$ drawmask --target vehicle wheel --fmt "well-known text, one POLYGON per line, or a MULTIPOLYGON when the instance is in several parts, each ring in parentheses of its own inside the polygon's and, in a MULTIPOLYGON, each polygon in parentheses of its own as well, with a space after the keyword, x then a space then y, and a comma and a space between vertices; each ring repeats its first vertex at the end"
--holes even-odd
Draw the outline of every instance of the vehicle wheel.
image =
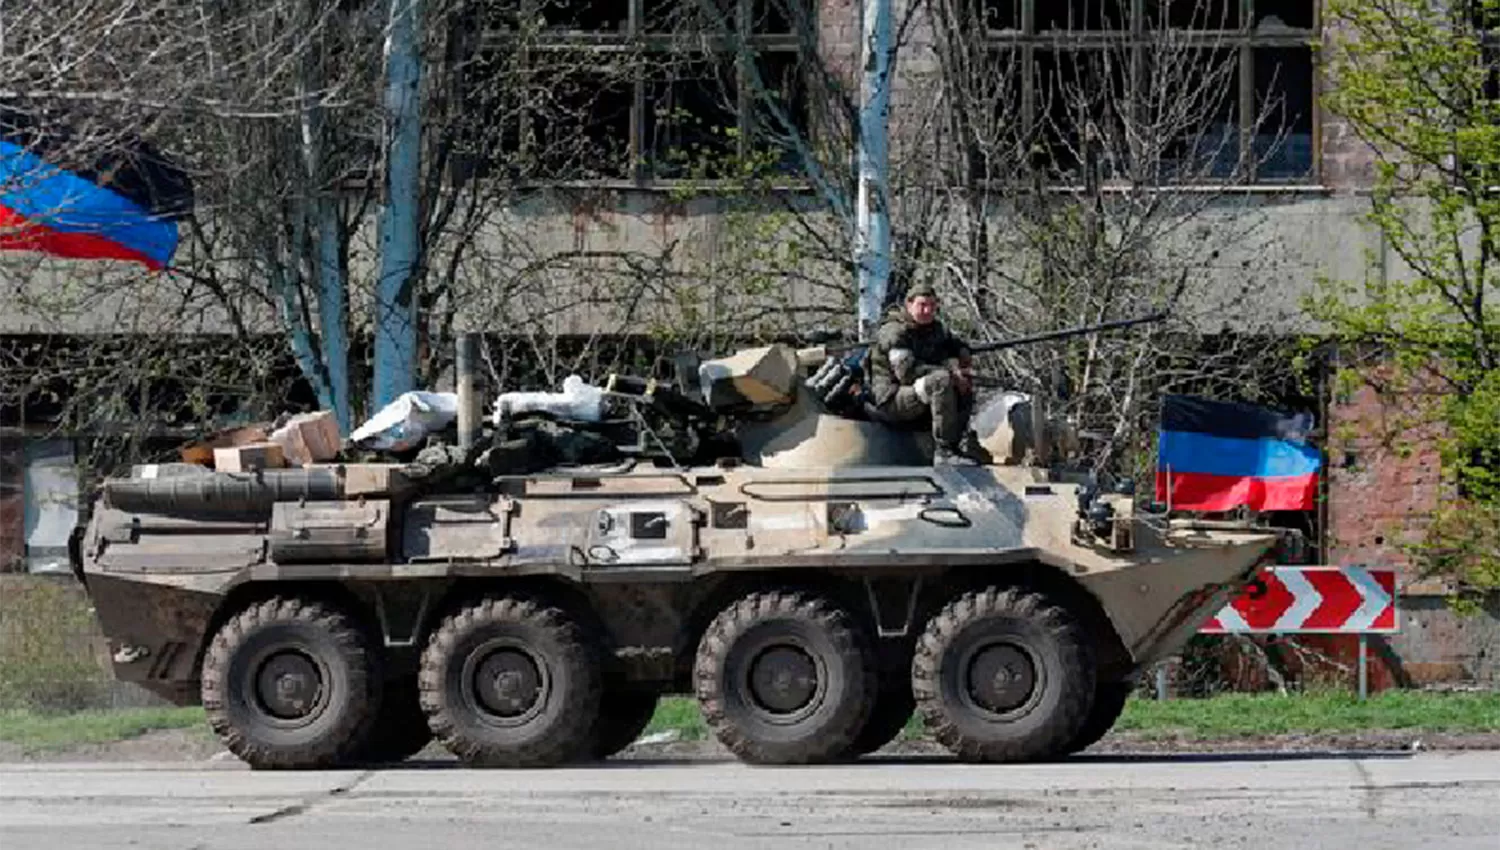
POLYGON ((477 765, 501 767, 544 767, 567 763, 588 754, 601 699, 601 666, 598 645, 586 638, 587 632, 561 608, 530 598, 499 596, 473 603, 448 616, 432 636, 423 653, 419 673, 421 704, 436 738, 463 761, 477 765))
POLYGON ((595 759, 605 759, 623 750, 635 741, 648 726, 655 712, 660 697, 656 690, 634 688, 612 687, 605 690, 601 706, 592 755, 595 759))
POLYGON ((363 755, 363 760, 371 762, 399 762, 414 756, 427 746, 433 737, 421 705, 415 676, 387 683, 373 733, 363 755))
POLYGON ((1134 687, 1132 682, 1101 682, 1097 686, 1092 707, 1082 728, 1075 739, 1066 750, 1067 754, 1073 754, 1084 750, 1096 743, 1111 729, 1120 716, 1134 687))
POLYGON ((912 671, 913 689, 919 712, 937 740, 966 761, 1022 761, 1044 759, 1064 752, 1078 736, 1089 715, 1095 688, 1094 658, 1082 628, 1067 610, 1030 591, 991 588, 962 594, 931 620, 918 641, 912 671))
POLYGON ((256 769, 306 769, 339 766, 356 758, 367 744, 376 720, 370 707, 380 704, 381 680, 368 637, 351 617, 323 603, 295 598, 275 598, 252 605, 229 619, 213 636, 202 663, 201 696, 210 726, 230 752, 256 769))
POLYGON ((877 698, 869 720, 851 747, 850 755, 857 758, 875 752, 893 741, 907 725, 915 710, 915 701, 908 681, 903 681, 898 684, 883 688, 877 698))
POLYGON ((772 764, 802 764, 832 761, 847 752, 868 719, 877 682, 874 656, 867 639, 849 615, 826 600, 799 592, 753 593, 721 612, 706 630, 697 650, 694 674, 697 696, 706 723, 729 750, 746 762, 772 764))

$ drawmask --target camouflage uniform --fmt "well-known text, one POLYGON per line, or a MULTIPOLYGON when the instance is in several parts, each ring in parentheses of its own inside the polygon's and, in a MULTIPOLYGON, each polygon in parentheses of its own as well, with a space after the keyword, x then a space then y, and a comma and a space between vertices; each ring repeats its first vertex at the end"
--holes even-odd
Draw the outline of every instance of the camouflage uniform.
POLYGON ((973 394, 960 393, 958 384, 948 367, 948 360, 967 362, 970 355, 967 345, 936 320, 926 325, 918 325, 900 305, 891 309, 879 330, 870 354, 870 382, 873 402, 882 418, 891 422, 911 422, 931 412, 933 434, 940 456, 962 454, 961 444, 973 409, 973 394))

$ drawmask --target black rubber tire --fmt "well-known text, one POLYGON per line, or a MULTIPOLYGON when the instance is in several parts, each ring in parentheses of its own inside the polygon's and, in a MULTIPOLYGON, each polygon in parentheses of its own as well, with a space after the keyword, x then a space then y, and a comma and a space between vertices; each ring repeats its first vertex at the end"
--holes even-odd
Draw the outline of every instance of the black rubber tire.
POLYGON ((875 702, 870 718, 851 747, 850 755, 855 758, 875 752, 893 741, 908 724, 915 710, 915 701, 908 681, 903 681, 882 688, 875 702))
POLYGON ((851 616, 826 599, 804 593, 775 591, 751 594, 721 611, 704 633, 697 650, 694 669, 695 691, 705 722, 724 746, 743 761, 759 764, 806 764, 831 762, 843 758, 870 716, 877 681, 874 655, 867 637, 851 616), (779 716, 755 703, 748 681, 751 663, 758 649, 793 644, 815 669, 815 684, 805 704, 779 716))
POLYGON ((1134 688, 1133 682, 1101 682, 1097 685, 1093 704, 1083 727, 1073 741, 1066 749, 1066 753, 1070 755, 1083 751, 1099 741, 1111 729, 1122 713, 1128 699, 1134 688))
MULTIPOLYGON (((1063 754, 1083 729, 1093 702, 1096 678, 1094 656, 1083 629, 1065 608, 1049 602, 1041 593, 1012 588, 1001 590, 993 587, 960 595, 930 621, 918 639, 912 670, 913 691, 922 720, 934 737, 962 760, 977 762, 1017 762, 1047 759, 1063 754), (998 710, 982 706, 970 690, 968 669, 971 654, 998 645, 1008 646, 1027 666, 1032 678, 1019 704, 998 710)), ((1004 665, 1007 676, 1015 675, 1018 665, 1004 665)))
POLYGON ((617 754, 634 742, 649 725, 659 701, 659 694, 656 690, 612 686, 605 689, 601 705, 599 720, 594 733, 594 745, 591 752, 592 758, 601 760, 617 754))
POLYGON ((376 763, 405 761, 423 750, 434 739, 421 705, 416 679, 412 677, 387 682, 373 732, 362 756, 362 760, 376 763))
POLYGON ((573 762, 589 755, 600 706, 602 683, 600 648, 578 621, 560 607, 541 600, 501 594, 468 604, 445 618, 424 649, 419 672, 421 703, 435 738, 468 765, 493 767, 551 767, 573 762), (535 699, 520 717, 508 719, 481 706, 474 685, 478 671, 465 669, 478 664, 487 645, 526 659, 537 679, 535 699))
POLYGON ((377 655, 367 634, 351 616, 323 603, 291 597, 278 597, 252 604, 228 619, 215 633, 204 655, 200 681, 202 701, 209 725, 232 754, 256 769, 317 769, 345 765, 357 759, 366 746, 376 723, 373 708, 381 703, 382 687, 377 655), (269 672, 261 663, 290 655, 300 656, 318 683, 312 697, 316 704, 304 718, 279 718, 273 715, 252 684, 257 672, 269 672))

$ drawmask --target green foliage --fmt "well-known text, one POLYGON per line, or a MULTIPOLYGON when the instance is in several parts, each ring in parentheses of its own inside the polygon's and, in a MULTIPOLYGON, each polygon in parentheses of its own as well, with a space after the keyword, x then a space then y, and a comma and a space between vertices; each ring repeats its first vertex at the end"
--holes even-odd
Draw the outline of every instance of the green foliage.
POLYGON ((1201 738, 1249 734, 1364 732, 1375 730, 1409 730, 1457 732, 1488 732, 1500 730, 1500 700, 1492 694, 1432 694, 1408 691, 1389 691, 1372 695, 1361 703, 1353 693, 1333 692, 1285 696, 1270 694, 1224 694, 1205 699, 1175 699, 1162 701, 1132 698, 1114 729, 1122 731, 1164 735, 1182 733, 1201 738))
POLYGON ((123 710, 96 710, 62 714, 42 714, 21 710, 0 711, 0 741, 17 745, 27 754, 68 749, 84 745, 112 743, 136 737, 151 731, 199 727, 206 735, 208 730, 202 709, 197 707, 155 707, 123 710))
MULTIPOLYGON (((1402 730, 1436 732, 1500 732, 1500 700, 1493 694, 1444 694, 1409 691, 1388 691, 1374 694, 1362 703, 1352 692, 1331 690, 1290 695, 1225 693, 1202 698, 1179 698, 1162 701, 1132 696, 1114 730, 1151 736, 1187 735, 1201 739, 1237 735, 1358 732, 1377 730, 1402 730)), ((666 697, 661 702, 645 734, 676 730, 679 740, 702 741, 709 736, 695 700, 683 697, 666 697)), ((922 740, 928 736, 919 718, 914 715, 901 734, 903 740, 922 740)))
POLYGON ((95 652, 93 615, 73 580, 12 575, 0 585, 0 652, 0 709, 18 709, 36 712, 73 711, 98 705, 110 688, 109 672, 95 652))
POLYGON ((697 741, 708 737, 708 728, 702 717, 696 700, 684 697, 665 697, 659 701, 657 709, 643 734, 648 735, 669 731, 676 732, 679 740, 697 741))
MULTIPOLYGON (((1500 20, 1500 0, 1451 5, 1407 0, 1329 0, 1324 13, 1333 33, 1327 53, 1328 107, 1379 153, 1369 220, 1382 236, 1394 261, 1376 266, 1364 282, 1324 281, 1308 309, 1331 329, 1333 340, 1346 355, 1346 372, 1377 387, 1395 412, 1398 430, 1417 431, 1439 451, 1448 494, 1428 530, 1410 549, 1426 575, 1447 579, 1464 594, 1500 589, 1500 297, 1500 107, 1474 20, 1500 20)), ((1345 373, 1338 386, 1347 391, 1356 377, 1345 373)))

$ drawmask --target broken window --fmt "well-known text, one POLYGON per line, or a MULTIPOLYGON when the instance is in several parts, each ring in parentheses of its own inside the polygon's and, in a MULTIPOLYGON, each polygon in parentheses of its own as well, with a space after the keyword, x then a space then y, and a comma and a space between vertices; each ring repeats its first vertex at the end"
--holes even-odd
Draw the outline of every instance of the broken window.
POLYGON ((565 180, 621 179, 629 174, 629 148, 633 86, 613 74, 578 71, 552 80, 550 85, 537 88, 526 107, 527 119, 523 132, 523 161, 533 176, 565 180))
POLYGON ((1255 0, 1255 30, 1259 33, 1271 33, 1288 30, 1310 30, 1314 23, 1314 5, 1317 0, 1255 0))
POLYGON ((1127 30, 1129 26, 1128 17, 1130 0, 1061 0, 1061 2, 1045 2, 1036 4, 1036 27, 1038 31, 1053 30, 1076 31, 1114 31, 1127 30))
MULTIPOLYGON (((799 134, 806 131, 808 98, 795 41, 783 38, 808 16, 796 0, 619 0, 603 4, 582 0, 505 0, 496 7, 523 9, 517 14, 534 24, 540 19, 546 38, 518 44, 516 34, 492 33, 478 52, 469 53, 462 68, 461 93, 470 125, 459 141, 455 169, 467 174, 503 173, 529 180, 643 179, 727 173, 737 156, 751 152, 759 142, 739 131, 757 126, 784 139, 787 127, 776 115, 791 121, 799 134), (761 71, 765 89, 740 86, 739 75, 751 68, 761 71), (742 68, 734 56, 741 45, 750 49, 752 63, 742 68), (733 32, 747 37, 746 42, 726 37, 733 32)), ((490 20, 504 15, 486 6, 490 20)))
POLYGON ((788 52, 766 52, 756 57, 753 67, 755 74, 745 98, 751 117, 745 154, 760 167, 783 173, 795 171, 800 165, 791 146, 779 142, 807 127, 810 120, 808 94, 802 61, 797 53, 788 52), (761 161, 768 156, 773 157, 773 161, 761 161))
POLYGON ((1253 148, 1258 177, 1271 180, 1296 180, 1311 176, 1313 166, 1312 61, 1310 48, 1265 48, 1256 50, 1254 56, 1255 92, 1259 123, 1253 130, 1253 148))
POLYGON ((986 56, 984 72, 976 75, 962 91, 957 93, 966 105, 961 111, 953 128, 971 173, 975 179, 986 180, 1000 179, 1019 165, 1024 151, 1028 148, 1026 115, 1022 96, 1025 65, 1022 51, 1014 49, 993 51, 986 56))
POLYGON ((643 123, 643 146, 653 176, 658 178, 711 177, 722 176, 730 167, 737 151, 738 119, 736 73, 734 59, 725 57, 699 58, 688 60, 677 60, 658 70, 646 84, 646 113, 643 123))
POLYGON ((79 517, 79 489, 72 442, 66 440, 28 440, 25 445, 26 467, 22 487, 24 495, 24 532, 27 571, 35 573, 66 573, 70 571, 68 543, 79 517))
POLYGON ((734 32, 738 25, 738 0, 639 0, 642 4, 644 31, 648 33, 679 33, 700 32, 708 34, 734 32))
POLYGON ((985 28, 990 31, 1019 31, 1022 27, 1022 15, 1021 0, 982 0, 981 13, 985 28))
POLYGON ((608 33, 626 34, 628 30, 630 0, 531 0, 545 29, 565 32, 608 33))
MULTIPOLYGON (((776 35, 795 33, 793 22, 800 19, 794 12, 795 7, 790 5, 800 0, 752 0, 751 7, 750 33, 757 35, 776 35)), ((806 11, 800 16, 804 25, 808 24, 806 11)))
MULTIPOLYGON (((646 33, 701 32, 710 34, 734 32, 738 30, 741 16, 740 0, 641 0, 643 28, 646 33)), ((794 7, 790 5, 801 0, 750 0, 747 35, 780 35, 793 33, 794 7)))
POLYGON ((1472 27, 1477 31, 1483 32, 1500 30, 1500 7, 1482 0, 1467 0, 1469 8, 1469 20, 1472 27))
POLYGON ((1165 50, 1155 55, 1157 66, 1151 98, 1152 115, 1147 120, 1154 134, 1152 149, 1159 149, 1160 171, 1163 178, 1184 182, 1229 178, 1241 165, 1241 140, 1239 98, 1240 65, 1238 50, 1165 50))
POLYGON ((1146 26, 1151 29, 1167 29, 1198 31, 1218 31, 1239 29, 1241 20, 1240 13, 1241 0, 1145 0, 1146 26))
POLYGON ((1316 141, 1313 134, 1314 53, 1309 46, 1314 37, 1315 0, 1058 0, 977 0, 988 32, 1011 31, 992 43, 1031 57, 1030 99, 1019 106, 1025 128, 1037 138, 1041 165, 1065 182, 1085 176, 1182 181, 1232 179, 1286 181, 1316 179, 1316 141))
POLYGON ((1097 165, 1096 175, 1109 176, 1123 170, 1114 143, 1120 141, 1118 129, 1120 111, 1125 106, 1128 57, 1116 51, 1037 51, 1035 63, 1036 112, 1046 152, 1046 164, 1059 175, 1078 180, 1086 178, 1083 169, 1097 165))

